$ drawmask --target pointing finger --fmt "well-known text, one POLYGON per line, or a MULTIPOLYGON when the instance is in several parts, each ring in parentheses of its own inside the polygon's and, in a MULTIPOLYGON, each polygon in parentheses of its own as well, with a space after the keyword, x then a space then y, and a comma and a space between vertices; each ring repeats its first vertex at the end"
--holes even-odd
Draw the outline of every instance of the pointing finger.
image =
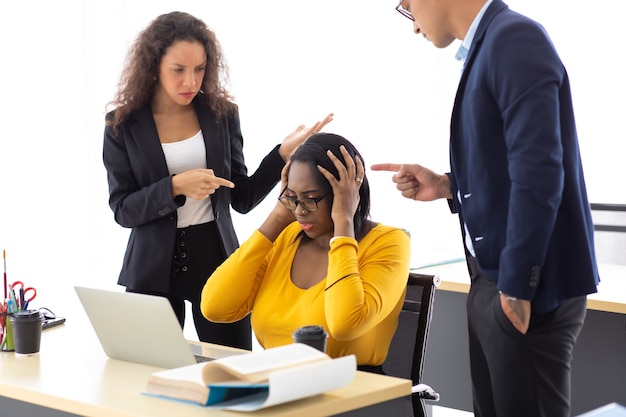
POLYGON ((378 164, 375 164, 370 167, 374 171, 385 171, 396 172, 400 171, 402 165, 400 164, 388 163, 382 163, 378 164))

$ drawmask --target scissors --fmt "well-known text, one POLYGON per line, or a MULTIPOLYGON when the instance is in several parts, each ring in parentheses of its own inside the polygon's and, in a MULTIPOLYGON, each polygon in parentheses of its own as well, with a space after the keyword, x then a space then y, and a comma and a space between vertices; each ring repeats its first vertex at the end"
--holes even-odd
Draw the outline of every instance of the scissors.
POLYGON ((30 302, 37 296, 37 290, 33 287, 26 287, 22 281, 16 281, 11 284, 11 289, 15 294, 16 288, 18 292, 15 296, 20 310, 25 310, 30 302))

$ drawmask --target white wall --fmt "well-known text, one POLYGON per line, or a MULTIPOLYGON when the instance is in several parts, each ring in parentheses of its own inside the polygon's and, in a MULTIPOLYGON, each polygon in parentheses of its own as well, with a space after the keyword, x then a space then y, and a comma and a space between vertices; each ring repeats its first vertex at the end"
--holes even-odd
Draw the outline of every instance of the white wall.
MULTIPOLYGON (((36 306, 48 306, 62 315, 65 303, 75 303, 73 284, 115 288, 128 233, 114 222, 107 202, 108 194, 101 152, 105 104, 112 99, 127 48, 140 30, 159 14, 181 9, 202 18, 219 36, 230 66, 230 85, 240 107, 248 167, 253 170, 265 153, 300 123, 310 124, 332 110, 337 118, 326 130, 344 135, 360 148, 368 165, 378 162, 419 162, 441 172, 447 171, 447 136, 450 112, 460 68, 453 58, 458 43, 439 51, 421 37, 413 34, 410 22, 394 11, 396 0, 353 2, 341 0, 251 0, 171 1, 33 0, 31 2, 0 2, 0 75, 2 104, 0 114, 0 248, 6 249, 9 281, 21 279, 40 288, 36 306)), ((541 21, 550 33, 570 73, 590 198, 594 201, 626 203, 623 168, 622 97, 626 96, 618 29, 622 0, 604 0, 592 6, 579 0, 509 0, 510 6, 541 21)), ((419 203, 403 200, 390 182, 390 174, 369 172, 373 197, 373 219, 409 229, 413 237, 414 264, 429 262, 435 252, 452 257, 462 253, 456 217, 449 214, 445 202, 419 203)), ((234 217, 242 241, 257 227, 273 203, 276 192, 249 215, 234 217)))

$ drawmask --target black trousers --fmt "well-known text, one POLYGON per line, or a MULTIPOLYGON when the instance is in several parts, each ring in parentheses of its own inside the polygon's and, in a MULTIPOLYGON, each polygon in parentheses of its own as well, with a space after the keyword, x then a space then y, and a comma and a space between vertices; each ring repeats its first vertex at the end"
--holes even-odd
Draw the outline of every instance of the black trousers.
POLYGON ((570 417, 570 380, 572 352, 586 314, 586 296, 568 300, 552 311, 544 314, 531 314, 530 327, 525 335, 518 332, 502 311, 499 293, 495 284, 487 279, 473 263, 469 261, 472 281, 467 301, 470 364, 475 415, 479 417, 570 417))
MULTIPOLYGON (((169 300, 182 328, 185 321, 185 300, 191 303, 194 325, 200 341, 252 350, 252 335, 249 315, 242 320, 232 323, 213 323, 204 318, 200 310, 200 300, 202 290, 207 280, 216 268, 227 258, 220 242, 215 221, 203 224, 177 229, 177 236, 170 290, 168 294, 157 294, 165 297, 169 300)), ((228 298, 228 293, 223 295, 228 298)))

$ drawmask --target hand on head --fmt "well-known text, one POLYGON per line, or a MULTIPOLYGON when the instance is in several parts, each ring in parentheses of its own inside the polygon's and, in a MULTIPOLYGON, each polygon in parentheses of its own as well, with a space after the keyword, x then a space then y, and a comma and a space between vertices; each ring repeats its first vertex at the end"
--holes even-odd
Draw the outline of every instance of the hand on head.
POLYGON ((317 122, 312 126, 307 128, 305 125, 301 125, 294 131, 284 138, 279 149, 279 152, 283 160, 287 161, 296 148, 312 135, 319 132, 329 123, 333 120, 334 114, 330 113, 322 120, 317 122))
POLYGON ((383 163, 370 166, 373 171, 387 171, 396 172, 392 179, 398 189, 405 198, 422 201, 430 201, 442 198, 451 198, 450 185, 449 177, 446 175, 440 175, 418 164, 402 164, 383 163))
POLYGON ((321 166, 316 167, 328 181, 332 188, 333 196, 333 204, 331 214, 333 222, 337 223, 339 220, 352 219, 358 207, 360 200, 359 190, 363 182, 364 176, 364 167, 362 162, 358 156, 353 159, 343 145, 339 148, 346 163, 345 167, 340 160, 329 150, 327 154, 338 171, 339 175, 338 181, 333 174, 321 166))
POLYGON ((287 195, 279 204, 286 204, 287 208, 277 204, 275 208, 259 230, 271 240, 289 223, 299 217, 299 213, 307 215, 304 211, 312 213, 336 236, 354 236, 363 231, 369 216, 369 194, 363 161, 357 150, 344 138, 338 135, 329 133, 321 133, 310 138, 295 150, 282 172, 281 196, 287 191, 287 195), (316 208, 320 204, 325 208, 321 211, 317 211, 312 202, 307 200, 314 200, 316 208), (332 199, 328 199, 328 206, 323 203, 332 192, 332 199), (309 208, 302 208, 303 201, 309 208), (329 214, 330 218, 323 219, 329 214))

